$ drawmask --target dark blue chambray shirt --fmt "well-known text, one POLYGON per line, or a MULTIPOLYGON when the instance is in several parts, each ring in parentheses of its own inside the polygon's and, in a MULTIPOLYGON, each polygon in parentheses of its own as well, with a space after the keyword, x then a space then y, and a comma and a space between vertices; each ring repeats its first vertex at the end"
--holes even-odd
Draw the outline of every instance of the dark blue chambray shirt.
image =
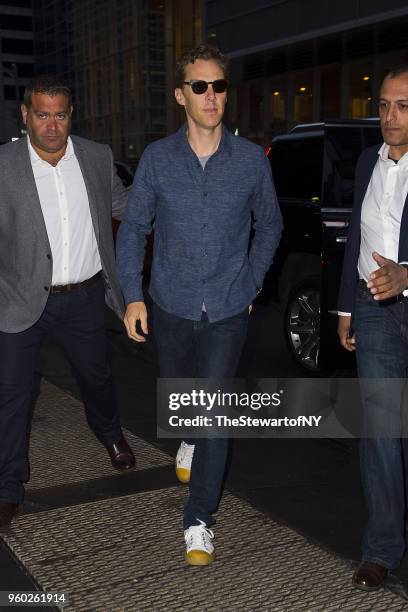
POLYGON ((239 313, 253 301, 271 263, 281 235, 282 224, 269 163, 261 147, 245 139, 232 135, 224 126, 218 151, 208 159, 204 170, 188 142, 185 124, 177 133, 152 143, 145 150, 139 164, 124 217, 117 236, 117 265, 119 279, 126 303, 143 300, 142 271, 146 239, 154 219, 154 250, 149 291, 154 301, 164 310, 177 316, 193 320, 200 320, 204 302, 209 320, 213 322, 239 313), (251 225, 255 231, 248 254, 251 225))

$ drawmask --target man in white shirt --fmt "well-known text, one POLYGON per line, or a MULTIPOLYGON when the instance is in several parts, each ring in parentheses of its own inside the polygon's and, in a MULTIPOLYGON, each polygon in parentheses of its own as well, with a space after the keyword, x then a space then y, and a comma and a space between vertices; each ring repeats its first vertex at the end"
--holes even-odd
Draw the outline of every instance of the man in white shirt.
POLYGON ((379 109, 384 144, 365 150, 360 157, 356 170, 355 201, 346 250, 339 296, 339 321, 338 332, 342 346, 347 350, 356 352, 364 413, 360 455, 362 481, 368 509, 368 521, 362 544, 362 562, 353 575, 353 585, 364 590, 380 589, 386 579, 388 571, 398 566, 405 551, 405 528, 408 455, 408 447, 403 428, 402 399, 408 365, 408 197, 408 65, 387 74, 380 90, 379 109))
POLYGON ((9 524, 23 500, 25 483, 29 477, 27 434, 36 355, 46 334, 52 332, 62 346, 80 388, 89 425, 107 451, 114 467, 123 471, 134 467, 135 458, 122 433, 109 363, 104 324, 104 298, 122 319, 124 310, 121 294, 116 277, 111 221, 112 215, 120 217, 126 205, 127 193, 116 175, 110 147, 70 135, 72 108, 70 89, 54 76, 35 77, 26 90, 21 111, 29 136, 0 147, 0 169, 2 189, 0 195, 0 439, 0 528, 9 524))

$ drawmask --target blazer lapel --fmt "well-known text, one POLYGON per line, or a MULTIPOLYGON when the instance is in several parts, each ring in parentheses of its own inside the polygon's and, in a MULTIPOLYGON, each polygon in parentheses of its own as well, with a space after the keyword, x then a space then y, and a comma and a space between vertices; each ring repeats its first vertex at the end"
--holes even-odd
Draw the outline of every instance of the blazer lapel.
POLYGON ((30 218, 32 219, 33 225, 39 236, 46 244, 49 253, 51 253, 51 249, 44 219, 36 185, 33 172, 28 147, 27 138, 25 137, 19 140, 16 148, 15 165, 16 172, 22 193, 24 193, 24 205, 28 207, 30 212, 30 218))
POLYGON ((407 196, 404 205, 401 221, 400 230, 399 240, 398 261, 407 261, 408 253, 408 247, 407 243, 408 233, 408 194, 407 196))
POLYGON ((99 245, 100 227, 96 193, 97 189, 97 184, 92 180, 95 175, 95 171, 88 158, 80 142, 75 137, 71 136, 74 146, 75 154, 77 158, 84 180, 87 192, 91 216, 96 239, 99 245))
POLYGON ((368 186, 370 182, 373 171, 378 159, 378 151, 374 150, 367 160, 362 169, 361 176, 361 180, 356 184, 357 196, 356 203, 360 209, 361 209, 368 186))

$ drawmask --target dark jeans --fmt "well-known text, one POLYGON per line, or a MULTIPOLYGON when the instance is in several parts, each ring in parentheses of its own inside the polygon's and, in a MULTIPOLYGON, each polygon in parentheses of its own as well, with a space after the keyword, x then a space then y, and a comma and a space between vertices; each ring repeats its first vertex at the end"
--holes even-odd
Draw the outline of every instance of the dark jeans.
POLYGON ((400 437, 403 433, 402 396, 405 380, 390 380, 406 378, 408 363, 408 300, 387 305, 376 302, 361 286, 358 291, 355 315, 353 322, 356 335, 356 352, 359 377, 363 379, 388 379, 378 392, 376 383, 365 380, 361 381, 364 413, 364 423, 363 436, 360 443, 360 462, 363 485, 369 516, 362 544, 362 559, 392 569, 398 566, 405 551, 406 477, 408 462, 408 440, 400 437))
POLYGON ((75 289, 68 293, 51 294, 41 317, 31 328, 19 333, 0 333, 0 501, 22 502, 24 495, 23 483, 29 480, 28 435, 34 376, 35 363, 42 342, 48 332, 52 332, 61 344, 81 391, 88 422, 95 434, 102 443, 115 443, 122 435, 109 363, 104 321, 104 290, 102 281, 98 280, 94 286, 75 289))
MULTIPOLYGON (((201 321, 192 321, 175 316, 164 311, 154 304, 154 327, 158 348, 161 378, 230 378, 235 375, 246 335, 248 318, 248 308, 235 316, 213 323, 208 322, 207 314, 203 312, 201 321)), ((208 526, 214 523, 212 514, 216 511, 220 497, 228 449, 228 440, 204 438, 186 441, 195 445, 190 481, 190 492, 184 515, 184 529, 196 524, 199 518, 208 526)))

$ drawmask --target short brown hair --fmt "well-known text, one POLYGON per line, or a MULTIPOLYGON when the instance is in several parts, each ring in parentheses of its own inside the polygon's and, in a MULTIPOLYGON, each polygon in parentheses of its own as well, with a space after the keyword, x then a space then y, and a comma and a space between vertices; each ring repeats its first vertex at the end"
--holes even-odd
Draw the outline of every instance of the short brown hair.
POLYGON ((25 88, 23 102, 26 107, 30 109, 32 102, 31 97, 33 93, 39 93, 48 95, 52 97, 60 94, 65 95, 68 99, 69 106, 71 107, 72 103, 72 94, 70 89, 64 80, 57 76, 51 74, 47 74, 34 77, 25 88))
POLYGON ((182 88, 186 77, 185 74, 185 68, 190 63, 194 64, 196 60, 200 59, 208 61, 208 60, 212 60, 218 63, 222 70, 226 79, 228 78, 228 57, 220 51, 217 47, 209 45, 201 45, 185 52, 176 63, 175 72, 175 84, 177 88, 182 88))

